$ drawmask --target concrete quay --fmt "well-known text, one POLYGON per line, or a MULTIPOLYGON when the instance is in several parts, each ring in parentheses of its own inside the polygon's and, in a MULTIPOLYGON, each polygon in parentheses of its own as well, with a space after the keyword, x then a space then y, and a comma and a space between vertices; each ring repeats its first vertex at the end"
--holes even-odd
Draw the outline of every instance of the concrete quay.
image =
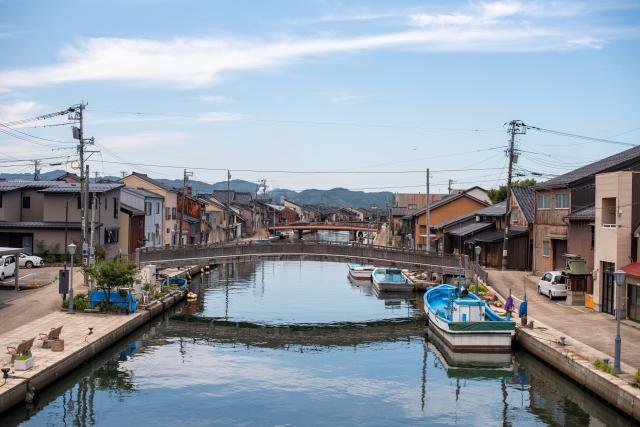
MULTIPOLYGON (((636 367, 629 365, 623 357, 621 365, 622 373, 617 377, 598 369, 593 365, 593 361, 608 359, 610 364, 613 364, 613 357, 585 343, 572 335, 553 327, 548 323, 558 323, 558 317, 550 315, 544 316, 545 310, 535 310, 543 316, 536 317, 528 316, 528 321, 533 323, 533 327, 523 326, 517 316, 516 343, 581 386, 589 390, 597 396, 611 404, 637 421, 640 421, 640 387, 634 387, 636 367)), ((488 287, 493 291, 503 303, 510 287, 508 281, 498 281, 494 279, 488 287)), ((576 335, 589 334, 589 329, 593 335, 598 335, 599 324, 594 319, 588 319, 592 321, 580 324, 582 332, 576 335)), ((541 307, 542 298, 528 290, 528 295, 536 295, 534 307, 541 307)), ((566 330, 566 325, 561 323, 560 327, 566 330)), ((612 333, 609 337, 612 345, 613 339, 612 333)), ((519 306, 519 300, 516 296, 516 305, 519 306)), ((529 304, 529 313, 531 313, 531 302, 529 304)), ((571 330, 577 333, 577 328, 571 330)), ((633 345, 639 344, 633 341, 633 345)))
POLYGON ((0 336, 0 346, 2 350, 1 367, 11 367, 10 363, 11 357, 6 354, 6 346, 16 346, 23 340, 36 337, 32 351, 34 358, 34 366, 26 371, 12 371, 6 382, 0 386, 0 414, 25 400, 29 386, 33 387, 37 392, 103 351, 138 328, 185 298, 186 291, 176 290, 148 305, 145 310, 139 310, 135 313, 128 315, 85 313, 70 314, 60 311, 54 312, 18 327, 0 336), (56 352, 41 347, 41 343, 37 340, 38 334, 48 332, 52 327, 63 326, 60 338, 64 340, 64 351, 56 352))

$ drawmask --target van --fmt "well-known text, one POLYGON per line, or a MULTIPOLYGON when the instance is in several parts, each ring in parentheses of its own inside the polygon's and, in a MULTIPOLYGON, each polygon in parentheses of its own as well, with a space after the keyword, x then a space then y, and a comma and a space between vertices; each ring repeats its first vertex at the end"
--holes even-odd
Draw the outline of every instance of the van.
POLYGON ((5 255, 0 258, 0 281, 1 281, 8 277, 15 275, 16 263, 16 259, 15 255, 5 255))

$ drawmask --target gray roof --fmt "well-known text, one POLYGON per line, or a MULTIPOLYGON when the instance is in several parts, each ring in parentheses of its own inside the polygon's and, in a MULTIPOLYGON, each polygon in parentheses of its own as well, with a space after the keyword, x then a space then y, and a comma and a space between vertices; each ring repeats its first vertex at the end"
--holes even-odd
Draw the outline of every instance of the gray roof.
MULTIPOLYGON (((504 230, 487 230, 473 236, 469 241, 478 242, 485 242, 487 243, 501 241, 504 239, 504 230)), ((528 229, 525 227, 521 227, 513 226, 509 228, 508 237, 510 238, 514 238, 528 233, 528 229)))
POLYGON ((402 216, 400 217, 410 216, 417 212, 417 209, 412 209, 405 207, 392 207, 391 210, 391 215, 394 216, 402 216))
POLYGON ((476 222, 469 224, 458 227, 452 228, 448 232, 448 234, 456 236, 461 236, 463 237, 468 235, 488 228, 494 226, 494 223, 488 222, 476 222))
POLYGON ((154 193, 145 189, 140 188, 136 188, 128 186, 126 186, 122 189, 136 194, 146 198, 158 198, 163 199, 163 196, 160 195, 156 193, 154 193))
MULTIPOLYGON (((37 190, 44 193, 71 193, 80 192, 80 184, 76 183, 69 183, 62 181, 29 181, 14 180, 10 181, 4 181, 0 182, 0 191, 29 190, 37 190)), ((122 187, 125 184, 115 183, 89 183, 89 191, 92 192, 101 193, 122 187)))
POLYGON ((460 216, 448 221, 442 223, 435 226, 437 228, 446 228, 454 225, 460 222, 471 219, 478 215, 483 216, 501 216, 505 215, 506 211, 506 201, 502 201, 494 205, 491 205, 473 212, 460 216))
MULTIPOLYGON (((29 228, 52 229, 65 229, 65 222, 22 221, 0 221, 0 229, 5 228, 29 228)), ((67 229, 80 229, 80 222, 67 222, 67 229)))
POLYGON ((534 224, 535 214, 535 193, 532 187, 525 188, 517 187, 513 187, 512 192, 525 217, 526 221, 530 224, 534 224))
POLYGON ((591 221, 595 220, 595 206, 591 205, 575 211, 570 214, 564 217, 571 220, 591 220, 591 221))
POLYGON ((606 158, 582 167, 569 172, 537 185, 534 189, 545 189, 560 188, 568 186, 573 183, 600 173, 622 170, 633 168, 634 171, 640 168, 640 145, 634 147, 606 158))
POLYGON ((142 216, 146 214, 145 211, 135 208, 123 203, 120 203, 120 209, 123 210, 131 215, 133 215, 142 216))

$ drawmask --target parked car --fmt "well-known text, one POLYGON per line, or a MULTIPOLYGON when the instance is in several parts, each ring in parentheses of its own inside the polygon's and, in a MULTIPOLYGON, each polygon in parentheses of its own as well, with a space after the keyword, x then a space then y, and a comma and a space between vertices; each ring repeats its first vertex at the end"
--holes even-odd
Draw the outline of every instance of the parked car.
POLYGON ((6 278, 15 275, 15 267, 16 257, 13 255, 5 255, 0 258, 0 281, 2 281, 6 278))
POLYGON ((39 267, 44 267, 44 262, 42 258, 38 256, 23 254, 25 253, 21 253, 19 257, 19 266, 28 268, 39 267))
POLYGON ((558 297, 566 297, 567 294, 566 289, 566 285, 565 278, 560 271, 553 271, 549 272, 546 272, 541 278, 538 283, 538 293, 546 295, 551 299, 558 297))

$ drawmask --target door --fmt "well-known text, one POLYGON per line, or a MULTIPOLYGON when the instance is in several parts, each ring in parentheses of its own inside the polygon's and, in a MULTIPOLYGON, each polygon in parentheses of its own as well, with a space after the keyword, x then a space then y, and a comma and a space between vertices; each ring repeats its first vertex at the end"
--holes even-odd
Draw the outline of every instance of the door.
POLYGON ((561 240, 553 239, 553 270, 560 270, 564 269, 566 265, 565 256, 567 252, 567 240, 561 240))
POLYGON ((602 265, 603 278, 602 301, 602 311, 609 314, 614 314, 614 303, 615 281, 613 272, 615 271, 615 267, 613 263, 603 262, 602 265))
POLYGON ((628 301, 627 308, 628 306, 628 318, 635 321, 640 322, 640 286, 634 285, 629 284, 627 289, 628 301))

